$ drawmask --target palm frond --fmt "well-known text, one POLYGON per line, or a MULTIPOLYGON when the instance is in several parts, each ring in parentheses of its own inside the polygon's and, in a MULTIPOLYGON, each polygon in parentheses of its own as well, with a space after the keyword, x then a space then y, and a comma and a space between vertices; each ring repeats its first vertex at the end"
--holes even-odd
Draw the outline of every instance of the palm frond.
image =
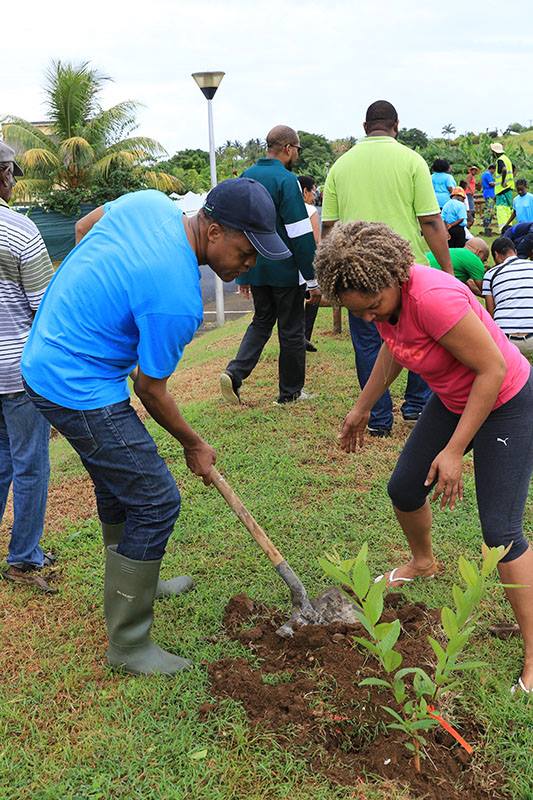
POLYGON ((137 152, 139 160, 143 160, 159 158, 169 155, 160 143, 153 139, 146 137, 131 137, 122 140, 108 147, 106 152, 108 153, 121 151, 126 152, 137 152))
POLYGON ((156 189, 163 192, 182 192, 184 187, 182 182, 176 177, 167 173, 152 170, 148 170, 143 173, 143 177, 148 187, 156 189))
POLYGON ((107 177, 109 171, 112 167, 119 166, 132 167, 138 165, 138 154, 134 152, 133 153, 121 151, 108 153, 96 161, 91 168, 91 174, 96 177, 107 177))
POLYGON ((40 130, 29 122, 19 117, 9 117, 7 122, 2 122, 2 130, 3 140, 14 149, 18 153, 33 148, 45 148, 52 152, 56 152, 57 148, 55 143, 51 137, 40 130))
POLYGON ((84 137, 93 144, 111 145, 115 139, 126 131, 129 132, 135 125, 135 113, 141 104, 130 100, 121 102, 110 108, 101 111, 88 121, 83 132, 84 137))
POLYGON ((86 139, 79 136, 75 136, 62 141, 60 147, 60 156, 62 161, 65 165, 74 164, 79 168, 86 167, 94 161, 95 155, 93 147, 86 139))
POLYGON ((12 200, 18 203, 32 203, 38 201, 47 191, 50 187, 50 183, 47 179, 27 178, 19 178, 13 190, 12 200))
POLYGON ((53 124, 56 133, 62 139, 67 139, 80 134, 88 120, 100 111, 96 98, 101 89, 104 82, 110 79, 90 67, 88 62, 84 62, 78 65, 59 61, 52 61, 46 75, 46 83, 45 88, 47 99, 48 117, 53 124))
MULTIPOLYGON (((18 158, 24 170, 30 172, 49 172, 60 167, 61 162, 57 155, 46 148, 39 147, 35 147, 25 151, 18 158)), ((27 177, 36 177, 31 175, 27 177)))

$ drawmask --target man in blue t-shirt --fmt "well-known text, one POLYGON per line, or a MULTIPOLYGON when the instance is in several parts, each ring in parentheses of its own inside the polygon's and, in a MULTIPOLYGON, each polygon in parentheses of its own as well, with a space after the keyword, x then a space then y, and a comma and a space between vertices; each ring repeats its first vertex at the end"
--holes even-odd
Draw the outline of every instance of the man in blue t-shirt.
POLYGON ((483 217, 483 226, 485 235, 492 235, 491 226, 495 208, 495 180, 494 175, 496 168, 495 164, 490 164, 482 174, 481 179, 481 183, 484 202, 483 217))
POLYGON ((76 225, 77 245, 58 269, 38 310, 22 359, 22 374, 29 397, 49 422, 70 441, 93 480, 106 549, 105 596, 104 608, 109 639, 107 662, 134 674, 175 673, 192 663, 160 649, 150 638, 153 597, 177 594, 193 587, 187 576, 159 582, 160 563, 180 510, 180 493, 154 442, 130 404, 127 378, 132 372, 134 391, 152 418, 181 443, 188 468, 209 484, 216 451, 183 419, 166 385, 203 317, 199 264, 208 264, 222 280, 231 281, 254 266, 257 252, 275 259, 285 259, 289 252, 276 231, 276 212, 268 191, 256 181, 243 178, 222 182, 208 194, 205 205, 195 217, 187 219, 167 196, 152 190, 128 194, 91 212, 76 225))

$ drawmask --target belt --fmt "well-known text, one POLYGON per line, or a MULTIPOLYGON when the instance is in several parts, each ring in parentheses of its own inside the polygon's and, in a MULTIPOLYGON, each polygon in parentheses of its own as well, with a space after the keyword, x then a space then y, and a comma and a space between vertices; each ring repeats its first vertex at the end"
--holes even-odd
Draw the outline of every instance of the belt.
POLYGON ((512 341, 523 341, 528 340, 533 337, 533 332, 529 332, 531 333, 520 333, 506 334, 507 338, 512 341))

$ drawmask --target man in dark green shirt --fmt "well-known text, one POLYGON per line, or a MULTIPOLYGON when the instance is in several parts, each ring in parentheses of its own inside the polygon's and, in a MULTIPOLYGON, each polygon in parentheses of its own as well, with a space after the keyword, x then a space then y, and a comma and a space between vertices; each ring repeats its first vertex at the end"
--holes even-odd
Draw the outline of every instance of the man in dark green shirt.
POLYGON ((313 262, 315 251, 315 242, 310 221, 298 181, 292 170, 297 162, 301 148, 297 132, 290 127, 279 125, 267 134, 267 155, 242 174, 263 184, 273 199, 277 215, 277 231, 291 252, 291 257, 281 261, 273 261, 258 255, 256 266, 247 272, 245 278, 239 280, 241 293, 252 293, 255 311, 253 319, 244 336, 237 354, 220 377, 222 397, 230 403, 239 404, 241 384, 253 371, 276 323, 280 342, 278 403, 283 404, 309 398, 303 390, 305 376, 304 302, 307 290, 310 302, 319 303, 320 293, 314 275, 313 262))

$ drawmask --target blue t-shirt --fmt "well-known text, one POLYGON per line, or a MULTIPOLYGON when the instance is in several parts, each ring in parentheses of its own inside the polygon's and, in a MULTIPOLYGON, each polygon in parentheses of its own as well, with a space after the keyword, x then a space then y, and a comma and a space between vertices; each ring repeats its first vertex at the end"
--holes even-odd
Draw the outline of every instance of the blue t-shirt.
POLYGON ((442 208, 446 202, 450 199, 450 192, 448 191, 448 187, 452 188, 456 186, 456 183, 453 177, 447 172, 433 172, 431 175, 433 185, 440 208, 442 208))
POLYGON ((533 194, 527 192, 524 196, 517 195, 513 200, 513 205, 516 215, 517 223, 522 223, 533 222, 533 194))
POLYGON ((493 174, 488 170, 487 170, 481 174, 481 182, 483 197, 488 198, 495 197, 495 189, 494 185, 495 179, 493 174), (491 186, 490 184, 494 184, 491 186))
POLYGON ((130 396, 126 377, 137 363, 145 374, 154 378, 164 378, 171 374, 202 321, 203 312, 198 261, 185 233, 182 211, 160 191, 148 190, 125 195, 105 206, 105 213, 64 261, 52 280, 37 313, 22 358, 22 374, 32 389, 56 404, 72 409, 89 410, 119 402, 130 396))
POLYGON ((466 206, 462 200, 450 199, 443 207, 441 213, 442 218, 446 224, 450 224, 456 222, 457 220, 461 220, 460 224, 461 228, 466 226, 467 214, 466 206))

